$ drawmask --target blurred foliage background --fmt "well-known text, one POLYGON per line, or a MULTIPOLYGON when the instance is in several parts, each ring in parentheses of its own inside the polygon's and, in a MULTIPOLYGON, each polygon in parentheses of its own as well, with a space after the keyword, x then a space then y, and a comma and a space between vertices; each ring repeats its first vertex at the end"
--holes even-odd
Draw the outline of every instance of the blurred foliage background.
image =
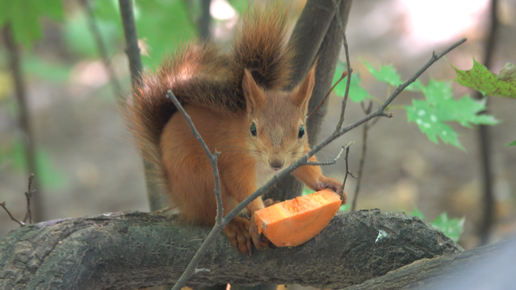
MULTIPOLYGON (((124 50, 124 40, 117 0, 74 1, 70 0, 0 0, 0 28, 10 23, 15 41, 19 48, 35 147, 37 172, 43 197, 44 219, 50 219, 98 214, 109 211, 148 210, 141 161, 120 116, 116 98, 130 94, 128 65, 124 50), (87 6, 90 9, 106 49, 110 71, 106 69, 90 26, 87 6), (111 86, 114 78, 122 85, 115 94, 111 86)), ((467 248, 477 245, 477 225, 482 215, 481 174, 475 131, 453 125, 465 150, 460 150, 449 145, 434 145, 413 123, 409 123, 402 107, 423 96, 416 92, 404 92, 392 106, 394 119, 381 119, 368 133, 368 148, 358 208, 379 208, 385 211, 404 211, 411 214, 416 207, 432 220, 447 212, 448 217, 465 218, 465 232, 459 242, 467 248)), ((471 69, 474 57, 481 62, 487 32, 488 0, 419 0, 372 0, 353 2, 347 32, 352 68, 358 73, 363 88, 378 102, 384 100, 394 89, 376 81, 362 61, 366 61, 376 67, 382 64, 392 64, 406 80, 437 51, 463 37, 468 37, 468 42, 451 53, 422 76, 421 81, 426 85, 431 78, 448 82, 456 77, 448 62, 461 69, 471 69)), ((4 200, 12 214, 22 218, 25 214, 25 196, 28 175, 24 134, 20 129, 18 118, 20 109, 14 95, 14 84, 9 66, 10 56, 3 38, 0 42, 0 202, 4 200)), ((199 21, 202 14, 201 1, 177 0, 134 0, 136 22, 146 70, 157 68, 164 57, 180 43, 196 39, 199 33, 199 21)), ((515 139, 516 118, 514 101, 503 99, 491 99, 488 106, 490 111, 501 123, 492 128, 492 155, 496 217, 493 241, 514 232, 516 223, 516 151, 514 147, 502 147, 515 139)), ((491 71, 498 72, 506 62, 516 63, 516 2, 509 0, 501 0, 498 15, 500 24, 491 71)), ((210 35, 216 41, 228 43, 239 14, 249 5, 247 0, 212 0, 210 35)), ((344 136, 319 154, 319 159, 332 158, 344 143, 355 141, 350 152, 350 171, 357 172, 363 130, 357 129, 344 136)), ((330 97, 329 111, 320 138, 333 130, 340 111, 340 98, 330 97)), ((0 212, 0 237, 18 226, 4 212, 0 212)), ((346 124, 364 115, 360 103, 353 103, 348 106, 346 124)), ((335 165, 324 169, 328 175, 341 179, 345 168, 344 162, 340 161, 335 165)), ((290 13, 292 26, 301 11, 305 1, 292 1, 290 13)), ((468 93, 466 88, 452 83, 456 96, 468 93)), ((349 178, 346 187, 348 195, 354 191, 356 181, 349 178)))

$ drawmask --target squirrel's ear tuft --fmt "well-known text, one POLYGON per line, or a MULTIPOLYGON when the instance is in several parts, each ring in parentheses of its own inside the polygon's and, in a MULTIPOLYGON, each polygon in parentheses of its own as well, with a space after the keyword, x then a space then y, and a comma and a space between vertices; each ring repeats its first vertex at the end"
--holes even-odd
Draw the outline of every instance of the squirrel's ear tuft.
POLYGON ((258 86, 255 81, 252 75, 247 68, 246 70, 245 68, 242 83, 242 87, 246 100, 246 104, 247 110, 249 114, 256 108, 263 105, 266 102, 265 97, 262 91, 258 86))
POLYGON ((298 106, 302 108, 306 112, 308 109, 308 104, 311 97, 312 93, 315 83, 315 72, 316 64, 314 64, 301 84, 295 89, 294 89, 293 93, 291 97, 293 102, 298 106))

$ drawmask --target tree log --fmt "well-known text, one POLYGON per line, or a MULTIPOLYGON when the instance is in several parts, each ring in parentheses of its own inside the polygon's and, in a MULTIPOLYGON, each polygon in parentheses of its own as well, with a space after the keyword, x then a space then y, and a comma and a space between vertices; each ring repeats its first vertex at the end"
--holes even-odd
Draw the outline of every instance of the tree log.
MULTIPOLYGON (((179 225, 174 217, 139 212, 106 214, 94 217, 67 219, 40 223, 23 227, 11 232, 0 241, 0 289, 132 289, 174 283, 181 274, 208 232, 207 228, 179 225)), ((194 287, 219 284, 234 283, 251 285, 260 283, 297 284, 328 288, 339 288, 360 283, 421 259, 461 252, 462 249, 441 233, 422 220, 400 213, 381 213, 378 209, 337 215, 323 232, 305 244, 292 248, 279 248, 255 251, 249 259, 236 251, 224 236, 219 237, 198 267, 202 270, 189 281, 188 285, 194 287)))
POLYGON ((402 267, 383 276, 371 279, 361 284, 348 287, 344 290, 395 290, 402 289, 406 290, 419 289, 460 290, 483 289, 496 290, 515 289, 516 257, 516 237, 500 242, 447 256, 443 255, 432 259, 423 259, 406 266, 402 267))

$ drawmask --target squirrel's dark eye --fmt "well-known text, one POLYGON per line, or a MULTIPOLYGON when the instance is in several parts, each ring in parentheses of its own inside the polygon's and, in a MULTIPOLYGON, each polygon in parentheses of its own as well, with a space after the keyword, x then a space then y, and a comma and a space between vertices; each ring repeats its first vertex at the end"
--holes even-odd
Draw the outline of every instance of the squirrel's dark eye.
POLYGON ((251 125, 250 130, 251 134, 255 137, 257 136, 257 131, 255 123, 253 122, 251 125))
POLYGON ((304 125, 301 125, 301 126, 298 133, 298 139, 300 139, 304 136, 305 132, 305 130, 304 125))

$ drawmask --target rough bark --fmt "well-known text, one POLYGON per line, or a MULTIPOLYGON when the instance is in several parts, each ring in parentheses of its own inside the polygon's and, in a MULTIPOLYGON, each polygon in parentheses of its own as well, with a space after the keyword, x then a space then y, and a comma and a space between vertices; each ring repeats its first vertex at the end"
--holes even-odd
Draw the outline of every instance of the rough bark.
POLYGON ((452 290, 488 289, 493 290, 514 289, 514 273, 516 273, 516 238, 505 241, 446 256, 445 255, 431 259, 423 259, 398 269, 380 277, 372 279, 361 284, 344 288, 348 290, 381 290, 416 289, 420 290, 427 289, 452 290))
MULTIPOLYGON (((173 284, 180 275, 208 233, 208 229, 177 225, 174 218, 154 214, 133 212, 108 214, 89 218, 79 218, 45 222, 20 228, 10 233, 0 241, 0 289, 132 289, 156 285, 173 284)), ((303 245, 292 248, 280 248, 257 251, 249 258, 238 253, 224 236, 220 236, 198 267, 210 271, 198 273, 190 280, 189 285, 194 287, 230 283, 253 285, 267 283, 297 284, 328 288, 339 288, 360 283, 421 259, 462 252, 461 248, 424 221, 399 213, 381 213, 378 209, 338 215, 321 234, 303 245), (380 229, 386 235, 379 239, 380 229)))

